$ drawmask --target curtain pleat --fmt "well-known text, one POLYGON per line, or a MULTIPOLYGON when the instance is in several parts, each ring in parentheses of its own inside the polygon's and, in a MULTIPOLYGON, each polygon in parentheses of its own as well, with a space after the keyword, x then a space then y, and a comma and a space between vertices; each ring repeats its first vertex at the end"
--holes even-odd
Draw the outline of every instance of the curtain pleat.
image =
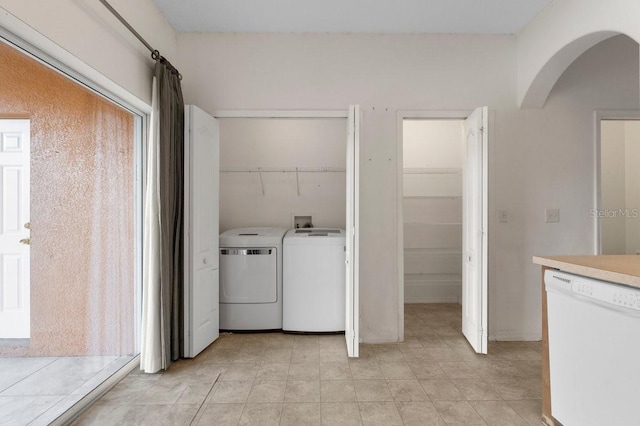
POLYGON ((143 260, 143 323, 141 353, 141 370, 151 373, 164 369, 181 356, 183 343, 183 295, 184 259, 183 247, 184 181, 184 106, 179 74, 163 57, 156 61, 154 82, 153 105, 147 161, 147 180, 146 185, 143 260))
POLYGON ((162 331, 160 285, 160 210, 158 184, 159 118, 157 80, 154 76, 152 87, 152 110, 150 114, 146 164, 146 182, 144 196, 143 251, 143 294, 141 341, 141 354, 140 369, 153 374, 163 368, 162 348, 162 331))
POLYGON ((184 275, 183 264, 183 245, 184 179, 184 106, 179 75, 171 66, 163 61, 156 61, 156 76, 159 82, 160 140, 159 162, 160 216, 161 238, 161 266, 160 273, 164 338, 164 357, 167 366, 181 355, 181 344, 183 340, 183 279, 184 275))

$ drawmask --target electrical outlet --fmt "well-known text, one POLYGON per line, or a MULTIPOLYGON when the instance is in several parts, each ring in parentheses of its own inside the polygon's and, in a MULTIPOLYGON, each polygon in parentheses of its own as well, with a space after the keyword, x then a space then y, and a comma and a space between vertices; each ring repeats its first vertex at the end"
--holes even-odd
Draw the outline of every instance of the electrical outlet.
POLYGON ((506 210, 500 210, 498 213, 499 222, 503 223, 507 223, 508 221, 508 214, 506 210))
POLYGON ((559 223, 560 220, 559 209, 555 208, 548 208, 550 209, 546 209, 546 218, 545 222, 548 223, 559 223))

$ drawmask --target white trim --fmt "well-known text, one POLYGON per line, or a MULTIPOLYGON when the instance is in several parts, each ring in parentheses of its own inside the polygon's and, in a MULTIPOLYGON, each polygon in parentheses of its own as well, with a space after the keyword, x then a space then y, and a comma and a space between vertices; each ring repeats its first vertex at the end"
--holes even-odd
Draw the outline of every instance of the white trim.
POLYGON ((397 113, 397 117, 403 119, 432 119, 436 120, 457 119, 466 119, 474 110, 460 110, 438 111, 439 110, 431 111, 407 110, 399 110, 397 113))
POLYGON ((397 292, 398 314, 397 318, 398 332, 398 342, 404 342, 405 338, 404 309, 405 302, 404 286, 405 288, 404 277, 404 204, 403 184, 404 172, 403 149, 403 123, 405 116, 402 112, 398 111, 396 115, 396 125, 397 169, 396 177, 397 191, 397 230, 396 234, 397 266, 398 273, 397 280, 397 292))
POLYGON ((182 358, 193 358, 192 337, 192 315, 191 306, 192 296, 191 291, 193 287, 191 273, 192 275, 191 264, 192 260, 190 227, 191 225, 191 209, 192 205, 190 185, 191 185, 191 170, 192 166, 191 149, 191 138, 190 133, 192 126, 192 105, 185 105, 184 112, 184 165, 183 169, 184 177, 184 200, 183 223, 183 236, 184 240, 183 245, 184 254, 183 263, 183 278, 184 282, 183 289, 183 337, 184 335, 182 358))
MULTIPOLYGON (((596 210, 600 210, 602 202, 601 183, 601 120, 640 120, 640 111, 626 110, 596 110, 594 113, 594 165, 595 169, 594 180, 594 205, 596 210)), ((602 236, 601 221, 599 217, 594 217, 594 255, 602 254, 602 236)))
POLYGON ((134 153, 135 169, 134 182, 134 206, 135 210, 134 214, 135 238, 134 246, 135 264, 135 276, 134 281, 135 285, 133 302, 134 304, 134 332, 135 344, 134 349, 136 354, 140 353, 141 332, 142 320, 142 294, 143 272, 142 264, 143 252, 143 228, 144 212, 143 208, 144 198, 144 187, 146 158, 146 147, 148 123, 148 116, 146 115, 134 115, 134 136, 135 140, 134 153))
POLYGON ((489 203, 489 150, 489 138, 491 129, 489 123, 489 111, 487 105, 481 108, 483 112, 482 153, 482 224, 482 284, 482 345, 483 345, 481 353, 488 354, 488 334, 489 330, 488 319, 489 301, 488 297, 489 289, 488 285, 489 265, 488 239, 489 227, 489 221, 488 219, 489 211, 488 207, 489 203))
POLYGON ((404 200, 403 189, 403 176, 404 172, 403 149, 403 121, 406 119, 455 119, 464 120, 474 111, 466 110, 438 111, 412 110, 398 110, 396 115, 397 133, 396 137, 397 155, 396 173, 397 185, 397 237, 396 241, 398 273, 397 280, 398 316, 398 342, 404 341, 404 306, 405 302, 404 289, 404 247, 403 204, 404 200))
POLYGON ((359 296, 360 290, 360 228, 360 131, 363 113, 360 109, 360 105, 354 105, 354 140, 355 138, 354 161, 355 185, 354 190, 354 237, 353 254, 354 291, 353 296, 354 310, 353 326, 354 328, 354 357, 359 357, 359 345, 361 340, 360 331, 360 300, 359 296))
POLYGON ((212 114, 215 118, 344 118, 348 118, 348 110, 214 110, 212 114))
POLYGON ((359 142, 361 115, 359 105, 350 105, 347 122, 346 185, 346 214, 345 233, 346 237, 345 254, 346 273, 345 278, 346 287, 345 322, 345 338, 348 357, 359 357, 359 344, 360 340, 359 327, 359 235, 359 142))
POLYGON ((139 98, 82 61, 28 25, 0 7, 0 41, 5 41, 28 54, 46 66, 69 77, 93 91, 126 109, 138 115, 149 114, 152 107, 139 98))

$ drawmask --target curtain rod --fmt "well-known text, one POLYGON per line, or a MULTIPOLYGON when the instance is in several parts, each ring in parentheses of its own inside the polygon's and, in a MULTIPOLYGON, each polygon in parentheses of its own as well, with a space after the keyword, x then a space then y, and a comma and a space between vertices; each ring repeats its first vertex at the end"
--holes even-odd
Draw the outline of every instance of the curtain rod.
POLYGON ((157 60, 160 56, 159 51, 155 50, 125 19, 122 15, 121 15, 109 4, 107 0, 99 0, 128 30, 152 53, 152 58, 157 60))

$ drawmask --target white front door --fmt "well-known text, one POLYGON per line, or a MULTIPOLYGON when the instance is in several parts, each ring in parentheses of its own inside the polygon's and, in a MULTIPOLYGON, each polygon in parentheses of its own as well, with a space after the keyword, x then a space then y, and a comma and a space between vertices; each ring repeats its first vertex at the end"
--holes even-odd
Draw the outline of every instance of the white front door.
POLYGON ((359 351, 359 219, 359 136, 360 122, 359 105, 349 107, 348 124, 346 178, 347 183, 346 194, 346 208, 347 212, 346 219, 346 300, 345 338, 349 357, 359 357, 359 351))
POLYGON ((488 275, 487 236, 487 204, 488 158, 487 154, 488 138, 488 112, 486 106, 475 110, 464 123, 464 135, 466 156, 463 169, 463 246, 462 253, 463 257, 462 292, 462 332, 477 353, 487 353, 487 279, 488 275))
POLYGON ((185 274, 187 278, 185 284, 185 357, 194 357, 219 337, 219 256, 218 252, 219 228, 219 129, 217 120, 193 105, 187 105, 185 110, 185 274))
POLYGON ((0 187, 1 191, 0 224, 0 254, 2 269, 0 280, 0 338, 30 338, 30 251, 29 247, 30 189, 30 121, 26 119, 0 119, 0 187))

